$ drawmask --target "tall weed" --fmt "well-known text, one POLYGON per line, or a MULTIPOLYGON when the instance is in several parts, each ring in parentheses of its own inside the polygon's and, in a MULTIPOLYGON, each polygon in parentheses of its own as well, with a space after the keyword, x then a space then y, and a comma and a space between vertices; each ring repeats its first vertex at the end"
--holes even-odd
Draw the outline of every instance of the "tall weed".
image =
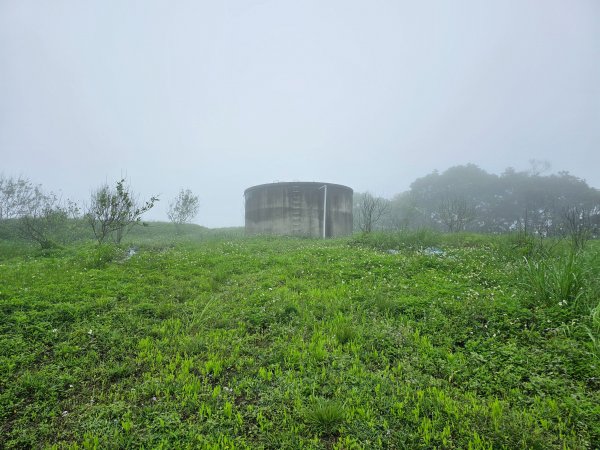
POLYGON ((521 258, 525 257, 529 260, 549 257, 557 244, 556 240, 545 238, 541 235, 535 235, 531 233, 523 231, 518 232, 505 235, 499 237, 499 251, 505 256, 511 258, 521 258))
POLYGON ((318 397, 313 399, 310 405, 304 410, 304 417, 309 428, 318 434, 327 436, 331 436, 337 433, 339 428, 344 423, 345 413, 344 406, 337 401, 318 397))
POLYGON ((595 288, 595 276, 598 272, 594 259, 581 252, 570 251, 565 254, 543 258, 525 258, 523 283, 529 287, 532 293, 532 298, 537 306, 568 306, 583 314, 590 305, 589 303, 595 288))
POLYGON ((590 326, 584 326, 585 329, 591 341, 592 349, 592 353, 595 358, 600 359, 600 301, 592 310, 590 316, 590 326))

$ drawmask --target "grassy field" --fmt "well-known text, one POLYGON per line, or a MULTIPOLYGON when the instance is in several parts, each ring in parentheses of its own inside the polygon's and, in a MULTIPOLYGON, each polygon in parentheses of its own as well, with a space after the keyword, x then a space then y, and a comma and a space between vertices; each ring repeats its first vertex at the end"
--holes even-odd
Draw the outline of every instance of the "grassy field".
POLYGON ((244 238, 239 229, 214 231, 189 228, 176 238, 167 224, 138 229, 122 247, 79 244, 44 252, 5 241, 0 243, 0 448, 334 448, 587 449, 600 448, 600 279, 599 242, 591 242, 585 252, 571 253, 564 243, 543 245, 531 238, 433 234, 424 232, 371 235, 324 241, 286 238, 244 238))

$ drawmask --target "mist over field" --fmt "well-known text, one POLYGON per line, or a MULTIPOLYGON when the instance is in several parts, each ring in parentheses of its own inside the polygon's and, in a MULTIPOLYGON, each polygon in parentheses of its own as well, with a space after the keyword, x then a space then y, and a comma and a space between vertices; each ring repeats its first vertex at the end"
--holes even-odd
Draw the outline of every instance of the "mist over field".
POLYGON ((168 203, 184 187, 200 196, 200 212, 194 221, 207 227, 243 225, 243 190, 249 186, 276 181, 317 181, 339 183, 389 199, 407 190, 415 178, 470 162, 497 176, 510 167, 527 172, 530 159, 552 163, 548 174, 565 170, 599 188, 600 100, 600 5, 594 1, 560 1, 456 2, 291 2, 251 1, 166 3, 161 1, 99 2, 7 0, 0 3, 0 171, 6 176, 22 175, 65 197, 86 202, 92 189, 126 176, 144 199, 159 193, 161 200, 146 218, 165 221, 168 203))
POLYGON ((521 449, 592 450, 600 448, 600 77, 600 2, 594 0, 327 1, 0 0, 0 449, 325 449, 521 449))

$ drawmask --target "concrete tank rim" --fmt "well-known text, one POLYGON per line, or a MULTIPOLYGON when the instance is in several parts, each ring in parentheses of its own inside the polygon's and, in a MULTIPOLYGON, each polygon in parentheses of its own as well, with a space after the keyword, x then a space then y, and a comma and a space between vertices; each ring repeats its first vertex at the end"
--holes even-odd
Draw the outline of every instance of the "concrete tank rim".
POLYGON ((309 182, 301 181, 295 182, 279 182, 265 183, 257 185, 252 186, 244 190, 244 197, 249 192, 254 190, 258 190, 267 188, 271 187, 284 186, 297 185, 303 187, 313 186, 318 187, 325 185, 343 189, 349 191, 353 194, 353 189, 348 186, 343 185, 335 183, 323 182, 309 182))

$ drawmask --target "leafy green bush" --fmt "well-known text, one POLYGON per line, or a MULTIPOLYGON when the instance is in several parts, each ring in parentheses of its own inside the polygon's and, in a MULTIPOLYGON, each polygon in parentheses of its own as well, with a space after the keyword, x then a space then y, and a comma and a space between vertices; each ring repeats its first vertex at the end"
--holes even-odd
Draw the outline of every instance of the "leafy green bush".
POLYGON ((104 244, 102 245, 98 245, 88 250, 85 260, 85 265, 89 268, 93 268, 100 269, 105 267, 116 259, 125 252, 117 246, 110 244, 104 244))

